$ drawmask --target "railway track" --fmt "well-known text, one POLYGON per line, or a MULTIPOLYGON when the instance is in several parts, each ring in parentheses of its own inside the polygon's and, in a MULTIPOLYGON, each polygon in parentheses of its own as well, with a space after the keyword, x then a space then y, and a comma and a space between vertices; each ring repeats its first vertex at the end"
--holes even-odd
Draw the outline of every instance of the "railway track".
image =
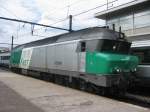
POLYGON ((150 96, 144 96, 130 93, 126 93, 125 96, 126 97, 129 99, 134 100, 138 102, 142 102, 148 104, 149 104, 150 107, 150 96))
POLYGON ((112 96, 106 96, 106 97, 114 99, 119 101, 124 102, 131 104, 140 106, 148 108, 150 108, 150 97, 146 96, 139 95, 130 93, 127 93, 123 96, 116 96, 118 97, 114 96, 116 97, 112 96))

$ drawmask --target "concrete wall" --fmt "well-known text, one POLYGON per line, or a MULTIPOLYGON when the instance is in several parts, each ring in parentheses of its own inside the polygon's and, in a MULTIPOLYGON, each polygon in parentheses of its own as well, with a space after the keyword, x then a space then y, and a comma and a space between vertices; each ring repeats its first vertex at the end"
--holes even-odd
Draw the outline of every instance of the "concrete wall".
POLYGON ((141 35, 146 34, 150 34, 150 8, 144 10, 133 12, 128 13, 130 14, 123 15, 110 19, 107 21, 107 25, 111 27, 109 28, 112 28, 112 24, 115 24, 115 27, 117 31, 119 30, 119 26, 121 26, 123 31, 124 32, 125 32, 127 36, 141 35))

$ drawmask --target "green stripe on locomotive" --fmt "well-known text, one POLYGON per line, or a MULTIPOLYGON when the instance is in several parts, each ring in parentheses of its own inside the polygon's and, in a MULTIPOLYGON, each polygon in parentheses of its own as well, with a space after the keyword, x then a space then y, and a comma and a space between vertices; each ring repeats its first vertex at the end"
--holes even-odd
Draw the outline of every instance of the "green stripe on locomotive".
POLYGON ((119 70, 123 72, 129 72, 135 69, 136 69, 136 68, 138 64, 138 58, 135 56, 119 54, 108 53, 100 52, 88 52, 87 50, 86 55, 86 73, 94 74, 105 75, 109 74, 113 74, 117 71, 115 70, 119 70))
POLYGON ((19 50, 15 50, 11 53, 10 62, 12 66, 19 66, 22 52, 22 49, 17 49, 19 50))

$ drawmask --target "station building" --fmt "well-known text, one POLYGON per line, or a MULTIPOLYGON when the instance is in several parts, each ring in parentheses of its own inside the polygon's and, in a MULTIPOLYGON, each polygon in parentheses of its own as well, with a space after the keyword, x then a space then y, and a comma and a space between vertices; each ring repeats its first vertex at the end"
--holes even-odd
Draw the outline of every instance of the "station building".
POLYGON ((146 39, 150 39, 150 0, 135 0, 128 3, 115 7, 110 8, 102 11, 95 14, 95 17, 101 19, 106 20, 106 25, 111 29, 113 28, 113 24, 114 24, 115 30, 118 31, 119 31, 119 29, 120 25, 122 30, 126 35, 128 38, 129 36, 131 40, 137 40, 146 39))

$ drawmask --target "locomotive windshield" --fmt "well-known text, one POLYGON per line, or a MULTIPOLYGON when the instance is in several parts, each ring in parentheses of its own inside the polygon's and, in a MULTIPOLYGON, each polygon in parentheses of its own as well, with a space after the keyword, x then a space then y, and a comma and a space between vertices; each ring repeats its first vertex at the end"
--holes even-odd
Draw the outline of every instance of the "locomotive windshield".
POLYGON ((127 42, 121 41, 107 40, 103 40, 102 47, 101 46, 101 51, 112 52, 119 53, 128 54, 130 49, 131 44, 127 42))
POLYGON ((95 40, 89 40, 85 43, 87 44, 86 46, 86 50, 90 51, 94 51, 107 52, 115 53, 128 54, 130 49, 131 43, 125 41, 111 40, 103 39, 97 40, 97 39, 95 40))

